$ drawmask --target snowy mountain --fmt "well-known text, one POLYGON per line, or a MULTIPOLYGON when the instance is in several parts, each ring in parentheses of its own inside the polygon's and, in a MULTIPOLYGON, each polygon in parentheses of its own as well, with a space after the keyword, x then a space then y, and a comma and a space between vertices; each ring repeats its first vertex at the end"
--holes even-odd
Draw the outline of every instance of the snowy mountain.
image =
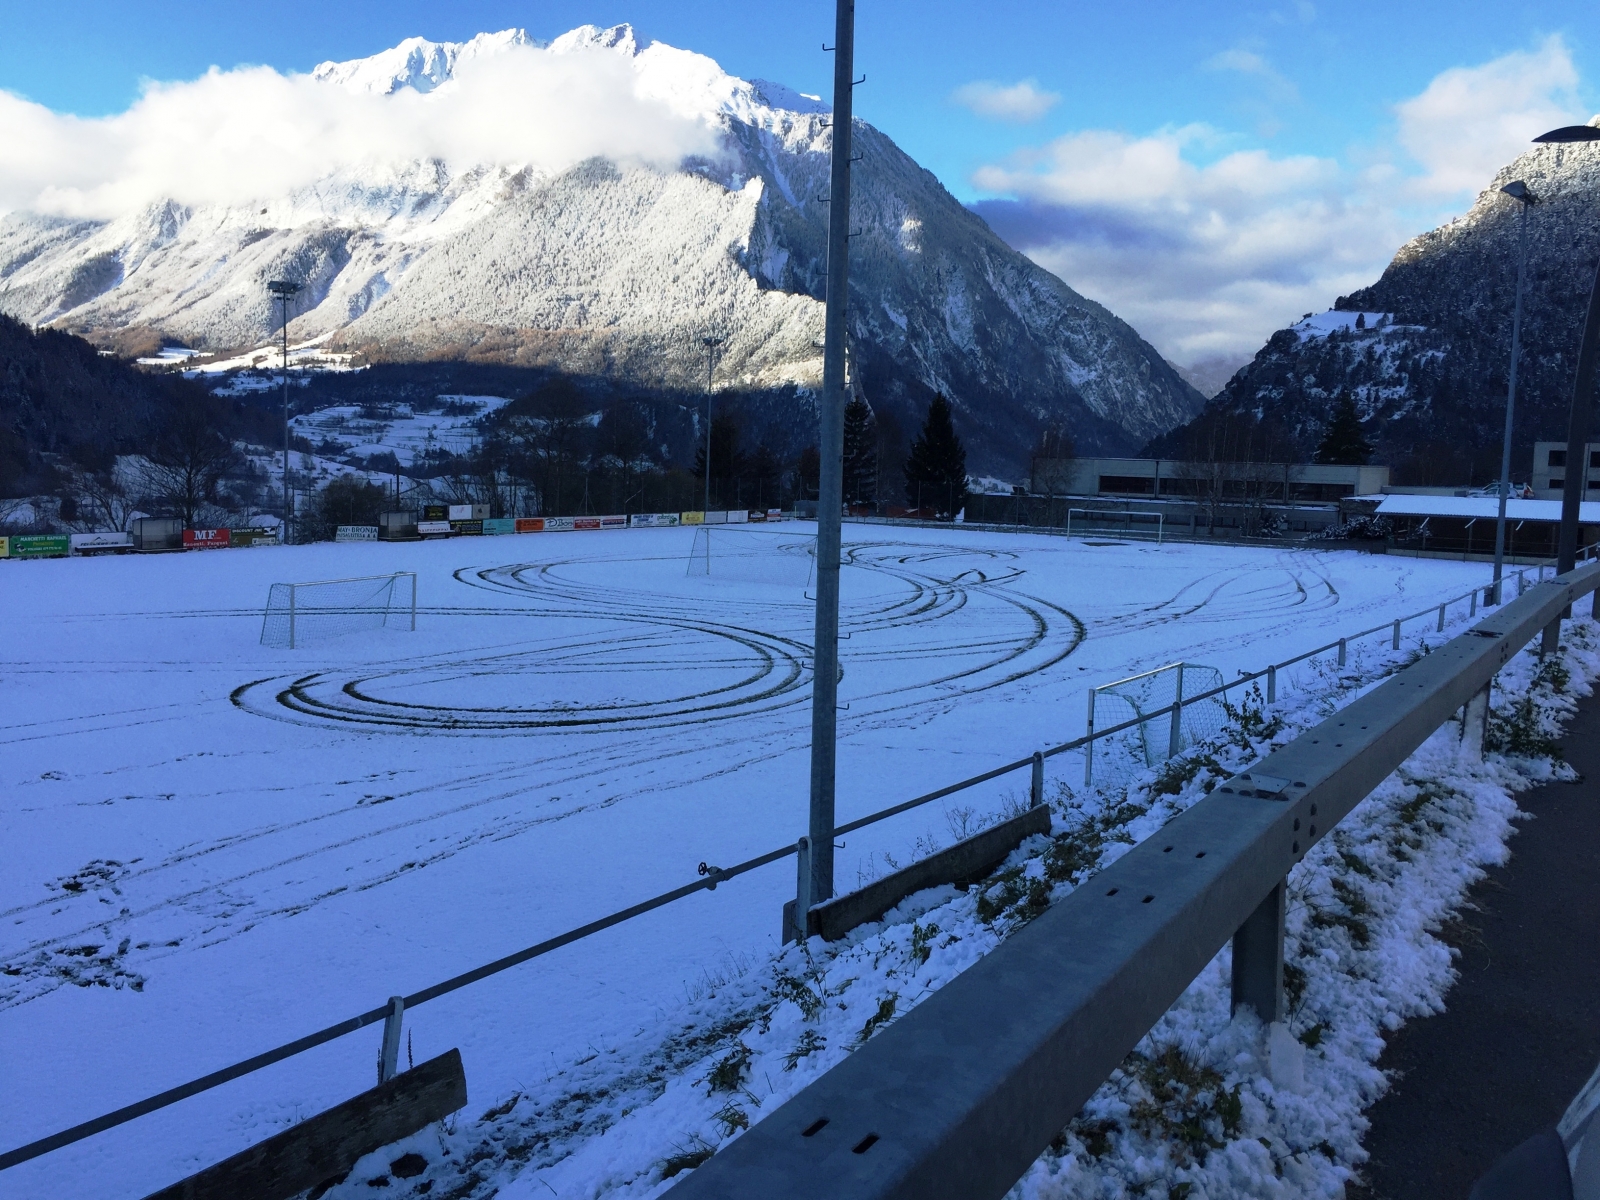
MULTIPOLYGON (((1524 478, 1534 440, 1564 438, 1581 327, 1600 249, 1600 226, 1594 219, 1594 200, 1600 193, 1600 147, 1580 144, 1537 146, 1499 171, 1466 214, 1405 244, 1375 284, 1338 300, 1334 312, 1312 315, 1276 334, 1212 402, 1203 421, 1221 413, 1245 414, 1277 422, 1304 455, 1315 448, 1339 392, 1353 394, 1380 460, 1406 467, 1417 482, 1487 482, 1498 474, 1517 270, 1519 203, 1498 190, 1521 179, 1539 200, 1528 214, 1528 258, 1513 458, 1516 478, 1524 478)), ((1158 448, 1173 454, 1184 431, 1173 431, 1158 448)))
MULTIPOLYGON (((0 219, 0 309, 35 324, 52 323, 122 348, 164 340, 212 350, 264 343, 276 323, 263 282, 287 276, 307 284, 293 333, 378 361, 464 360, 542 366, 640 388, 699 389, 705 370, 703 335, 726 337, 715 386, 758 392, 806 390, 820 379, 830 121, 827 104, 773 83, 735 79, 705 57, 639 38, 627 26, 578 28, 543 47, 518 29, 451 44, 412 39, 370 58, 315 67, 315 85, 424 109, 471 75, 519 55, 611 55, 627 66, 637 97, 706 130, 710 152, 689 155, 673 170, 628 157, 592 157, 562 166, 438 156, 343 163, 315 182, 245 204, 185 204, 165 199, 104 221, 20 211, 0 219)), ((1193 416, 1204 399, 1126 324, 1009 248, 879 130, 857 122, 853 211, 851 323, 854 360, 869 399, 913 429, 933 389, 950 395, 976 470, 1017 473, 1043 424, 1067 425, 1082 450, 1125 451, 1193 416)))

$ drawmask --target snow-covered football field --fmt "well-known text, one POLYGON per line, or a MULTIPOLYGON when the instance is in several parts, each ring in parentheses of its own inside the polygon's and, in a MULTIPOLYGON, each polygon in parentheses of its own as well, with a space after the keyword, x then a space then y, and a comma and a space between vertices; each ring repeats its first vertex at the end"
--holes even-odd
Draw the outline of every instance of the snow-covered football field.
MULTIPOLYGON (((337 1021, 694 878, 699 862, 727 865, 794 840, 806 822, 811 622, 805 523, 727 532, 710 577, 686 573, 693 530, 664 529, 11 563, 0 566, 6 637, 0 656, 0 830, 7 868, 0 875, 0 1150, 11 1148, 337 1021), (416 571, 417 632, 370 631, 287 650, 257 644, 270 583, 416 571)), ((847 525, 844 582, 838 814, 842 822, 1081 733, 1087 687, 1181 658, 1234 675, 1460 594, 1488 575, 1483 565, 1352 553, 1175 545, 847 525)), ((777 947, 781 904, 794 890, 787 859, 407 1013, 415 1061, 460 1046, 475 1108, 671 1008, 707 974, 777 947)), ((4 1195, 139 1197, 372 1084, 378 1037, 375 1027, 5 1173, 4 1195)), ((992 809, 1026 786, 1021 775, 853 834, 837 855, 841 890, 930 837, 949 842, 951 808, 992 809)), ((1060 756, 1051 774, 1082 773, 1081 759, 1060 756)))

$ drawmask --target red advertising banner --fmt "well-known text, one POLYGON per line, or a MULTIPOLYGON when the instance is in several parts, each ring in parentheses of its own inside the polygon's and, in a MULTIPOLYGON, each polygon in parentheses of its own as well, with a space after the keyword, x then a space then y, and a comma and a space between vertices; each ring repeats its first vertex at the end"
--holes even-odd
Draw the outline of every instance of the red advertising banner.
POLYGON ((572 528, 575 530, 597 530, 602 527, 601 518, 595 517, 576 517, 572 519, 572 528))
POLYGON ((544 532, 544 518, 515 518, 515 533, 544 532))
POLYGON ((182 535, 184 549, 228 548, 231 544, 230 529, 203 529, 195 530, 185 529, 182 535))

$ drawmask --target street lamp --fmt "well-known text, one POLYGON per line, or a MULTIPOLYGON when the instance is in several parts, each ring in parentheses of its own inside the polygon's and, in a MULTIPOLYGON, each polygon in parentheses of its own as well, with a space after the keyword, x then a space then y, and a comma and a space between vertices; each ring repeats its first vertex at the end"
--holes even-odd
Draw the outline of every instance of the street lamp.
POLYGON ((1499 190, 1520 202, 1518 267, 1514 307, 1510 365, 1499 484, 1492 594, 1494 603, 1498 605, 1502 599, 1502 579, 1506 525, 1506 513, 1510 483, 1512 434, 1520 340, 1520 325, 1526 263, 1526 225, 1528 210, 1538 200, 1520 179, 1507 184, 1499 190))
POLYGON ((282 349, 281 366, 281 378, 283 405, 284 450, 282 481, 283 502, 282 521, 282 538, 284 545, 289 543, 290 497, 288 480, 290 447, 289 404, 287 366, 287 328, 289 304, 292 298, 303 286, 299 283, 282 280, 274 280, 267 283, 268 292, 279 300, 281 312, 282 349))
MULTIPOLYGON (((1579 508, 1585 485, 1587 469, 1584 453, 1588 430, 1588 416, 1594 388, 1597 355, 1600 351, 1600 263, 1597 267, 1581 338, 1569 416, 1565 473, 1557 558, 1557 574, 1569 573, 1575 565, 1577 548, 1579 508)), ((1600 129, 1585 124, 1555 129, 1534 139, 1534 143, 1559 144, 1600 141, 1600 129)))
POLYGON ((726 339, 721 336, 705 336, 701 340, 707 351, 706 433, 705 470, 705 492, 704 511, 709 514, 710 486, 712 467, 711 421, 712 386, 715 358, 718 349, 726 339))

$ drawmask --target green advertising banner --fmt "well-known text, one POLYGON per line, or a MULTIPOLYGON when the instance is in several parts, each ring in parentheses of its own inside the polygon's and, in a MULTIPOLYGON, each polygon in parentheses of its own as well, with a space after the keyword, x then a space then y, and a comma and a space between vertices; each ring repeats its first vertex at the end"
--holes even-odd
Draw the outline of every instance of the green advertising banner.
POLYGON ((50 535, 14 535, 9 538, 8 556, 14 558, 30 558, 67 556, 70 551, 70 539, 68 534, 50 535))

